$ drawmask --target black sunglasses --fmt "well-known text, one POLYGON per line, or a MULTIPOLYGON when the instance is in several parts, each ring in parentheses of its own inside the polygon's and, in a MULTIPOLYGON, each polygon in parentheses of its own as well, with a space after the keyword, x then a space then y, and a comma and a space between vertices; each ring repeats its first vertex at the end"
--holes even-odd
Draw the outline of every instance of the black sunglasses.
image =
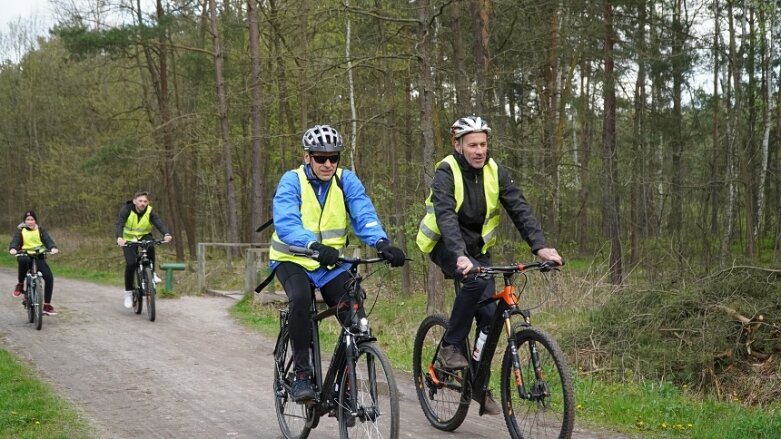
POLYGON ((325 164, 327 160, 328 161, 329 161, 333 164, 337 164, 340 158, 340 157, 340 154, 325 156, 319 155, 311 155, 312 159, 317 163, 320 164, 325 164))

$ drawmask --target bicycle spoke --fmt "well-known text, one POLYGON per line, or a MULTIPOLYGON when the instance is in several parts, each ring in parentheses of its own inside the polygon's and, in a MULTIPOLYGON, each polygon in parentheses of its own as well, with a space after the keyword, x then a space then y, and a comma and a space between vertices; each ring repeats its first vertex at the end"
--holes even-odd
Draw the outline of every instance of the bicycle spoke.
POLYGON ((426 417, 435 428, 446 431, 452 431, 459 427, 466 416, 469 406, 468 386, 464 386, 466 370, 454 370, 441 368, 436 358, 439 344, 447 326, 447 319, 442 316, 429 316, 421 324, 414 342, 413 363, 413 371, 416 389, 421 406, 426 417))
POLYGON ((518 386, 510 352, 506 353, 502 367, 502 388, 503 400, 513 408, 509 415, 505 417, 513 438, 568 437, 572 430, 574 421, 574 394, 568 368, 562 353, 550 336, 539 330, 531 328, 525 328, 516 333, 518 357, 521 366, 520 373, 524 386, 518 386))
POLYGON ((398 393, 394 376, 388 360, 384 353, 373 343, 362 343, 358 349, 358 357, 355 367, 355 388, 356 400, 353 405, 349 399, 351 382, 347 373, 343 374, 342 384, 340 388, 339 407, 340 432, 342 438, 398 438, 399 411, 398 404, 398 393))

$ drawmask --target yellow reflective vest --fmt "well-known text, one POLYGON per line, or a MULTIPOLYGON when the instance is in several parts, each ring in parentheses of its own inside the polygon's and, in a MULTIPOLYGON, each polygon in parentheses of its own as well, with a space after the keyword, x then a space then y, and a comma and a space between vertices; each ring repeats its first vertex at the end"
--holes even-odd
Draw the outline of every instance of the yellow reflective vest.
MULTIPOLYGON (((308 180, 304 166, 303 165, 294 171, 298 175, 301 194, 301 203, 300 210, 303 227, 315 235, 315 240, 325 245, 333 247, 342 252, 347 243, 348 226, 349 220, 345 203, 345 198, 341 187, 333 180, 329 187, 324 207, 321 206, 314 190, 308 180)), ((272 238, 269 258, 273 261, 286 261, 293 262, 310 271, 320 268, 320 263, 310 258, 291 254, 288 250, 288 245, 281 240, 275 231, 272 238)), ((342 177, 342 169, 337 169, 334 179, 342 177)))
POLYGON ((44 246, 41 238, 39 226, 32 230, 25 227, 21 229, 22 241, 22 250, 28 252, 44 246))
POLYGON ((143 215, 139 217, 139 216, 132 207, 124 226, 123 233, 123 239, 127 241, 139 240, 144 236, 150 234, 152 231, 152 225, 150 219, 151 217, 152 207, 150 204, 143 215))
MULTIPOLYGON (((496 242, 495 232, 500 220, 499 203, 499 189, 498 164, 490 157, 483 169, 483 185, 486 203, 486 216, 483 223, 481 233, 484 244, 481 251, 484 255, 496 242)), ((431 189, 426 202, 426 214, 420 222, 416 242, 421 251, 429 254, 442 236, 437 223, 433 204, 431 200, 432 194, 431 189)), ((435 165, 435 170, 444 162, 448 163, 453 174, 454 190, 454 195, 456 202, 455 213, 459 212, 464 199, 464 185, 461 170, 455 156, 449 155, 435 165)))

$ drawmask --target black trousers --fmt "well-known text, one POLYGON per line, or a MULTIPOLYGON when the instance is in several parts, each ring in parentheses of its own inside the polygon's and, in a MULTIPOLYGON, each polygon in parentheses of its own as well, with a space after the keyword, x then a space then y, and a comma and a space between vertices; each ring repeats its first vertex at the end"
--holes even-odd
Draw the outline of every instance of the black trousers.
MULTIPOLYGON (((430 256, 433 262, 439 266, 447 277, 457 279, 461 282, 461 286, 456 296, 451 313, 448 327, 443 338, 445 344, 450 345, 461 346, 469 333, 473 316, 477 321, 477 328, 487 330, 491 319, 496 309, 496 304, 492 303, 476 309, 477 303, 484 298, 492 296, 495 292, 495 284, 493 279, 486 279, 471 275, 465 278, 460 274, 456 274, 456 260, 440 241, 434 248, 430 256)), ((474 265, 490 265, 490 255, 482 254, 476 257, 469 256, 474 265)))
MULTIPOLYGON (((137 255, 138 247, 122 247, 123 252, 126 263, 124 278, 126 291, 130 291, 134 289, 134 284, 135 274, 138 266, 137 255)), ((151 246, 147 251, 147 255, 154 265, 155 257, 155 247, 151 246)), ((142 238, 147 240, 147 237, 142 238)))
MULTIPOLYGON (((312 339, 312 328, 309 311, 313 297, 312 293, 313 289, 305 269, 299 265, 291 262, 281 262, 276 269, 277 278, 283 286, 289 300, 288 324, 296 372, 299 377, 311 377, 312 368, 309 349, 312 339)), ((338 305, 337 316, 342 323, 350 322, 351 316, 347 294, 347 285, 350 280, 350 273, 344 272, 320 289, 321 295, 328 306, 338 305)), ((364 311, 361 307, 358 312, 360 316, 364 316, 364 311)))
MULTIPOLYGON (((52 298, 54 282, 52 272, 44 258, 40 257, 37 261, 37 267, 39 272, 41 273, 44 280, 44 303, 50 303, 52 298)), ((30 269, 32 264, 32 256, 17 256, 18 268, 18 280, 20 283, 24 281, 27 273, 30 269)))

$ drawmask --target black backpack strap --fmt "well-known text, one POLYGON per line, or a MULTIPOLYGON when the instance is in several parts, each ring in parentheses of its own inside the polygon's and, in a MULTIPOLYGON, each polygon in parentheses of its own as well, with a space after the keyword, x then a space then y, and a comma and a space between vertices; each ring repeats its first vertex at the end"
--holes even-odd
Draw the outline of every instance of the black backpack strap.
POLYGON ((263 289, 273 281, 275 275, 276 267, 254 290, 256 293, 260 293, 263 289))
POLYGON ((255 231, 256 233, 260 233, 271 225, 273 224, 273 218, 271 218, 257 228, 255 231))

